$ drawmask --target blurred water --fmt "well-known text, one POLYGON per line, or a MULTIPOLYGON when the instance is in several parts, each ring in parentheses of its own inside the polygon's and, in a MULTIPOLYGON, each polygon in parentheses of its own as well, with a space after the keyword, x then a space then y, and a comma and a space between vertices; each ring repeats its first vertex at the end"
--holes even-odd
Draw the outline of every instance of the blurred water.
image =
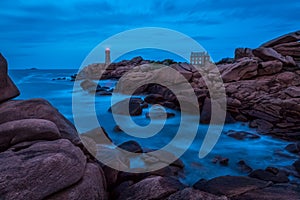
MULTIPOLYGON (((282 167, 291 165, 297 157, 285 151, 284 148, 288 143, 284 141, 261 135, 261 139, 251 140, 239 141, 222 134, 217 144, 209 155, 203 159, 198 159, 198 153, 207 129, 207 125, 200 125, 198 131, 196 138, 190 147, 181 158, 185 165, 184 173, 186 177, 181 180, 188 184, 192 184, 201 178, 207 179, 223 175, 245 175, 238 169, 237 162, 243 160, 254 169, 263 168, 269 166, 282 167), (210 162, 214 157, 218 155, 229 158, 229 166, 223 166, 210 162)), ((75 70, 10 70, 9 74, 20 90, 22 94, 16 99, 45 98, 65 116, 73 122, 72 109, 72 92, 74 82, 70 81, 69 77, 78 71, 75 70), (51 80, 60 77, 67 77, 67 80, 51 80)), ((143 147, 155 149, 161 148, 170 142, 178 130, 178 125, 180 121, 180 112, 168 109, 167 110, 176 114, 176 116, 167 120, 165 125, 161 132, 154 136, 148 139, 136 138, 123 133, 117 133, 113 131, 114 126, 116 125, 112 116, 108 111, 110 104, 110 96, 103 96, 101 97, 96 97, 95 107, 100 125, 103 126, 116 145, 128 140, 133 139, 139 142, 143 147)), ((233 130, 250 132, 255 133, 255 130, 249 128, 247 124, 237 123, 224 126, 224 131, 233 130)), ((145 117, 145 113, 150 109, 144 109, 142 116, 133 117, 134 121, 141 125, 146 125, 151 122, 145 117)), ((86 97, 83 103, 90 104, 92 103, 87 93, 83 91, 75 91, 74 95, 82 95, 86 97)), ((111 86, 115 82, 109 81, 100 81, 101 85, 111 86)), ((93 129, 87 124, 85 130, 93 129)), ((160 120, 154 120, 154 123, 160 123, 160 120)), ((89 113, 88 113, 84 117, 89 118, 89 113)), ((182 144, 177 144, 179 149, 182 144)))

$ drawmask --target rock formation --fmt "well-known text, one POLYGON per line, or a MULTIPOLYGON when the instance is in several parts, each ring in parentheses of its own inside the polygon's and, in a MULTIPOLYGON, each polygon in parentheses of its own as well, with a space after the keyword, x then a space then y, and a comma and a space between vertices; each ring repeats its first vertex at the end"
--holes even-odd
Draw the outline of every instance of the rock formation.
POLYGON ((73 124, 70 122, 45 100, 41 99, 19 100, 9 100, 19 95, 19 91, 7 75, 7 62, 1 54, 0 56, 0 89, 1 93, 0 114, 0 178, 0 199, 28 200, 41 199, 107 199, 107 193, 106 180, 102 169, 83 148, 77 132, 73 124))
MULTIPOLYGON (((222 62, 217 65, 222 77, 226 91, 227 99, 227 115, 226 122, 241 121, 249 121, 251 127, 256 127, 259 133, 267 134, 289 140, 295 140, 300 139, 300 73, 300 32, 298 31, 280 37, 266 43, 255 49, 243 48, 236 49, 234 62, 222 62)), ((174 74, 164 73, 160 65, 148 61, 144 61, 139 57, 129 61, 124 61, 110 65, 101 78, 121 78, 127 71, 132 70, 122 83, 118 85, 118 91, 125 92, 130 88, 135 86, 137 82, 152 82, 158 79, 162 79, 167 83, 166 87, 156 84, 147 84, 135 90, 135 94, 150 94, 146 99, 151 99, 151 103, 160 104, 167 107, 180 110, 178 99, 187 96, 188 92, 186 88, 181 88, 180 77, 174 74), (182 96, 175 96, 173 92, 168 89, 168 85, 174 85, 181 90, 182 96)), ((205 74, 208 74, 208 79, 210 83, 206 83, 200 73, 196 70, 194 66, 186 63, 174 63, 169 66, 181 73, 192 86, 198 99, 199 109, 201 112, 201 123, 209 123, 211 109, 205 104, 210 103, 210 95, 207 86, 208 84, 212 85, 216 88, 220 87, 219 83, 215 79, 217 75, 209 65, 202 69, 205 74)), ((80 74, 82 78, 95 78, 97 77, 88 75, 96 69, 92 66, 87 66, 80 74)), ((184 98, 188 101, 190 98, 184 98)))
POLYGON ((0 92, 1 96, 0 97, 0 102, 2 102, 13 98, 19 95, 19 91, 15 85, 7 74, 8 73, 7 62, 5 58, 3 57, 1 53, 0 54, 0 92))
MULTIPOLYGON (((217 199, 223 200, 230 199, 281 199, 299 200, 300 192, 300 187, 289 180, 288 175, 292 173, 300 177, 300 160, 295 161, 289 170, 284 171, 271 167, 253 170, 243 160, 238 163, 241 168, 247 172, 250 176, 223 176, 214 178, 210 180, 200 180, 192 187, 186 186, 178 180, 184 166, 180 159, 162 169, 153 172, 136 174, 115 170, 96 161, 92 154, 105 157, 121 165, 130 165, 130 158, 121 156, 113 149, 108 148, 92 136, 97 132, 108 135, 103 129, 99 128, 85 133, 82 142, 74 126, 44 99, 16 100, 10 100, 20 94, 7 75, 7 61, 0 55, 0 162, 0 199, 67 199, 117 199, 121 200, 128 199, 134 200, 143 199, 217 199), (81 142, 88 143, 90 147, 95 147, 94 152, 88 152, 81 142)), ((300 138, 299 126, 300 122, 300 104, 299 32, 295 32, 270 41, 255 49, 237 49, 234 62, 228 62, 218 65, 219 70, 224 81, 227 97, 227 122, 238 121, 247 121, 260 132, 290 140, 295 140, 300 138)), ((125 82, 126 87, 130 87, 133 81, 151 79, 157 76, 167 79, 169 84, 181 84, 181 79, 164 74, 157 65, 138 57, 130 61, 123 61, 119 63, 112 63, 107 70, 100 73, 95 65, 87 66, 77 77, 82 78, 97 79, 103 73, 103 78, 119 78, 130 69, 134 69, 133 77, 125 82), (151 71, 150 75, 144 76, 146 71, 151 71)), ((186 80, 190 82, 197 97, 200 107, 202 122, 209 122, 210 114, 210 95, 202 76, 193 66, 186 63, 170 63, 170 67, 180 72, 186 80)), ((149 84, 136 89, 135 94, 145 93, 149 95, 145 100, 139 99, 128 100, 132 102, 132 115, 137 115, 141 113, 141 109, 149 103, 156 103, 175 109, 181 109, 176 96, 166 87, 155 84, 149 84)), ((118 146, 132 152, 150 152, 153 150, 145 149, 134 141, 128 141, 118 146)), ((249 133, 229 131, 228 135, 239 140, 246 139, 255 139, 260 136, 249 133)), ((208 66, 209 80, 216 88, 220 87, 215 80, 216 73, 208 66)), ((141 158, 146 162, 152 163, 165 162, 150 154, 141 158)), ((295 143, 285 148, 295 154, 299 153, 299 144, 295 143)), ((81 85, 89 91, 98 87, 89 80, 81 85)), ((228 164, 229 158, 221 158, 220 163, 228 164)), ((183 86, 181 96, 185 97, 188 92, 183 86)), ((114 106, 120 107, 122 103, 114 106)), ((123 108, 117 108, 121 112, 123 108)), ((166 152, 170 156, 174 156, 170 153, 166 152)))

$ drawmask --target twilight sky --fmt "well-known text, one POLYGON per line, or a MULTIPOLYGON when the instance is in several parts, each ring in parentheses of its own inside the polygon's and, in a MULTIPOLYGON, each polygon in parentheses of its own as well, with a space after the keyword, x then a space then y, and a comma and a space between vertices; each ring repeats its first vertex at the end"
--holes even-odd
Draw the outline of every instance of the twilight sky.
MULTIPOLYGON (((264 42, 280 35, 300 29, 300 0, 294 0, 285 1, 279 0, 251 0, 247 1, 235 0, 196 0, 192 1, 182 0, 106 0, 61 0, 57 1, 49 0, 0 0, 0 52, 9 60, 9 69, 18 69, 35 67, 40 68, 78 68, 89 52, 101 42, 110 36, 129 29, 144 27, 160 27, 172 29, 183 33, 197 40, 211 55, 215 61, 225 57, 232 57, 235 47, 256 47, 264 42)), ((143 57, 150 59, 164 59, 165 54, 145 51, 143 57)))

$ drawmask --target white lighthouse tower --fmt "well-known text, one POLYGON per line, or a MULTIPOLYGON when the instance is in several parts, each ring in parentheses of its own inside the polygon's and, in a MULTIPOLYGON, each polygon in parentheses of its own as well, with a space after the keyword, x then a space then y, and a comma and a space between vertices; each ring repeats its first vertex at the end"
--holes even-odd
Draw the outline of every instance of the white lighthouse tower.
POLYGON ((109 65, 111 63, 110 54, 110 49, 108 48, 106 48, 105 53, 105 65, 109 65))

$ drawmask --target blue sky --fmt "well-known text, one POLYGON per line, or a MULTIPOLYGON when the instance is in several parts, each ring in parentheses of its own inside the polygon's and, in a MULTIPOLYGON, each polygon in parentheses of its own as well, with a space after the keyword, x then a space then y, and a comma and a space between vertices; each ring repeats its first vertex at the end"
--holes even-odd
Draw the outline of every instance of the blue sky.
MULTIPOLYGON (((115 34, 130 29, 142 27, 160 27, 173 29, 188 35, 196 40, 210 53, 214 60, 218 60, 224 57, 232 57, 235 47, 256 47, 262 43, 277 36, 300 29, 300 1, 296 0, 285 1, 279 0, 255 0, 251 1, 229 0, 201 0, 197 1, 177 0, 151 0, 147 1, 141 0, 106 0, 74 0, 70 1, 64 0, 57 1, 49 0, 13 0, 1 0, 0 5, 0 51, 9 61, 10 69, 35 67, 40 68, 78 68, 89 52, 102 41, 115 34)), ((152 56, 156 59, 163 58, 163 53, 152 56)), ((148 59, 152 55, 144 55, 148 59)))

